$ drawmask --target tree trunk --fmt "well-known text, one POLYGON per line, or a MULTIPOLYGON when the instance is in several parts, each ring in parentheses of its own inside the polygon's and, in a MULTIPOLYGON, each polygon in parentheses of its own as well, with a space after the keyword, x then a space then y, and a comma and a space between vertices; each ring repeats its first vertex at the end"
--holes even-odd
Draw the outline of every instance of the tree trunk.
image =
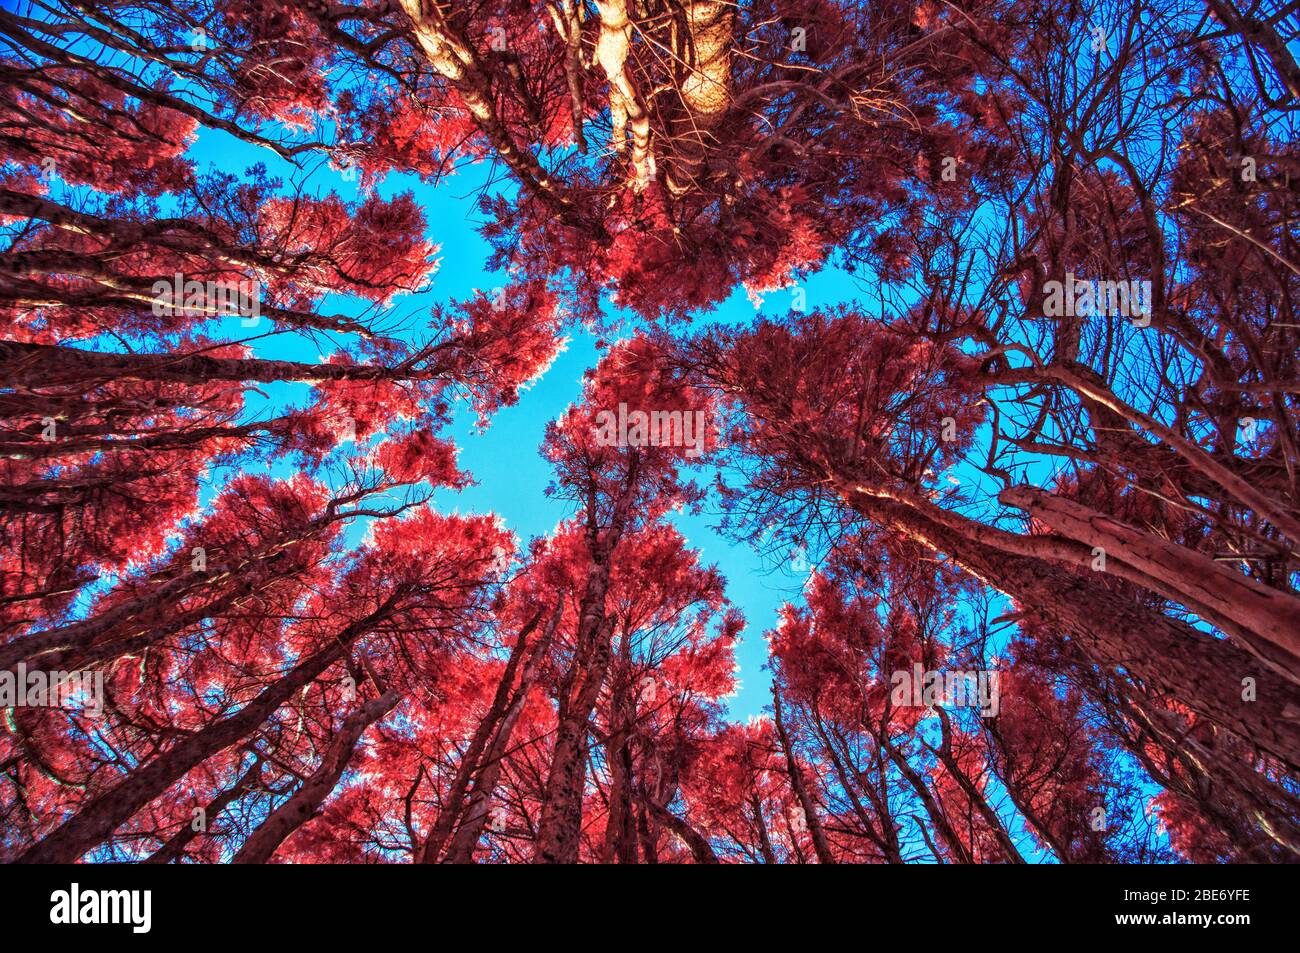
MULTIPOLYGON (((218 794, 204 809, 204 816, 206 824, 210 825, 229 804, 241 797, 250 790, 260 777, 262 766, 260 758, 255 758, 253 762, 235 784, 218 794)), ((143 862, 150 864, 166 864, 181 859, 188 844, 201 832, 194 829, 193 823, 186 823, 153 854, 143 862)))
MULTIPOLYGON (((556 607, 540 640, 533 648, 521 675, 519 686, 508 696, 502 697, 501 688, 511 689, 515 671, 524 655, 527 636, 540 617, 541 611, 522 630, 493 703, 493 712, 501 703, 500 714, 484 720, 495 734, 483 734, 483 746, 473 758, 472 771, 465 774, 463 785, 458 775, 454 802, 449 799, 446 822, 439 816, 438 827, 426 847, 421 863, 437 862, 446 838, 452 836, 445 863, 469 863, 487 819, 491 797, 499 778, 505 753, 529 691, 536 678, 562 614, 564 594, 558 593, 556 607), (462 807, 461 801, 472 780, 468 798, 462 807)), ((471 764, 468 752, 462 766, 471 764)), ((478 743, 479 737, 477 732, 471 747, 478 743)))
POLYGON ((344 772, 362 735, 369 726, 386 716, 401 701, 401 694, 390 689, 348 716, 330 744, 319 767, 301 785, 295 793, 275 810, 253 832, 232 859, 235 864, 260 864, 268 862, 279 846, 305 822, 316 816, 322 803, 334 789, 344 772))
POLYGON ((606 618, 605 609, 614 555, 627 525, 639 478, 638 456, 631 453, 627 471, 603 539, 597 526, 594 499, 587 502, 587 544, 592 562, 581 601, 575 643, 573 676, 561 693, 557 730, 538 828, 534 863, 573 863, 577 860, 582 818, 582 801, 586 778, 586 756, 591 716, 602 690, 611 659, 613 620, 606 618))
POLYGON ((931 513, 939 507, 919 507, 866 491, 848 479, 836 481, 847 504, 866 518, 894 529, 939 554, 944 554, 989 586, 1015 599, 1032 617, 1067 634, 1089 658, 1110 671, 1126 671, 1146 684, 1149 691, 1172 698, 1250 744, 1258 745, 1295 770, 1300 770, 1300 691, 1243 650, 1121 596, 1067 566, 1038 557, 1023 555, 1000 544, 1007 534, 950 512, 931 513), (1246 678, 1253 679, 1258 692, 1255 701, 1243 701, 1242 686, 1246 678))
POLYGON ((781 746, 785 756, 788 774, 794 791, 804 813, 806 822, 819 862, 823 864, 833 864, 837 862, 831 851, 814 802, 805 784, 786 730, 783 719, 779 693, 774 682, 772 692, 775 723, 781 746))
POLYGON ((702 864, 718 864, 719 860, 705 837, 686 821, 678 817, 665 807, 657 804, 648 798, 643 798, 642 803, 654 818, 681 838, 687 846, 696 862, 702 864))
POLYGON ((106 840, 116 828, 204 760, 239 742, 255 730, 282 704, 341 658, 352 644, 387 613, 386 607, 350 625, 328 646, 299 663, 286 675, 262 691, 254 700, 234 714, 218 720, 191 735, 129 774, 118 784, 86 803, 75 815, 19 856, 15 863, 73 863, 85 853, 106 840))
POLYGON ((61 386, 86 386, 105 381, 134 380, 202 385, 214 381, 257 382, 270 383, 282 381, 303 382, 421 379, 439 376, 435 370, 397 369, 371 365, 319 364, 250 358, 223 358, 200 354, 136 354, 91 351, 72 347, 0 340, 0 377, 9 387, 42 388, 61 386))
POLYGON ((544 795, 544 803, 538 829, 538 842, 535 857, 537 863, 576 863, 582 822, 582 803, 586 777, 587 742, 591 716, 603 685, 610 658, 610 632, 613 623, 601 621, 586 663, 579 670, 575 694, 561 712, 544 795))
POLYGON ((1193 609, 1255 652, 1283 676, 1300 685, 1300 599, 1254 581, 1198 553, 1151 534, 1141 532, 1109 516, 1078 503, 1029 486, 1016 486, 1001 491, 999 500, 1021 509, 1056 533, 1103 551, 1109 567, 1111 559, 1131 566, 1149 578, 1151 590, 1193 609))
POLYGON ((628 670, 623 664, 620 674, 615 680, 619 687, 613 693, 610 704, 610 722, 605 743, 606 759, 609 774, 607 819, 603 858, 604 863, 636 864, 637 860, 637 845, 633 796, 634 770, 630 742, 635 714, 629 704, 628 687, 622 676, 628 670))
POLYGON ((922 776, 908 762, 906 756, 895 747, 886 739, 883 743, 892 760, 917 794, 927 812, 939 835, 947 845, 957 863, 970 864, 974 862, 969 849, 956 831, 942 806, 937 802, 922 776))
POLYGON ((952 734, 948 713, 936 705, 934 709, 941 722, 941 745, 936 754, 950 775, 958 784, 970 802, 981 816, 993 835, 1009 864, 1024 864, 1025 860, 1016 847, 1004 825, 983 794, 959 766, 951 751, 952 734))

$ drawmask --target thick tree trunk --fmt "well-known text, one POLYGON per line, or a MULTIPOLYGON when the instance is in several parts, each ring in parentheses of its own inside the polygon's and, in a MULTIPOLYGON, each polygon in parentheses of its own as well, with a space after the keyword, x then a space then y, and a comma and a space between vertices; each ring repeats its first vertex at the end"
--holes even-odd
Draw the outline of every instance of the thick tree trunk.
POLYGON ((587 503, 587 547, 592 560, 579 610, 572 675, 563 686, 551 763, 546 783, 534 857, 534 863, 576 863, 578 853, 582 819, 582 802, 586 779, 586 760, 591 717, 601 692, 611 660, 614 621, 606 617, 606 603, 614 555, 628 523, 639 479, 639 458, 633 453, 607 529, 602 537, 597 524, 594 499, 587 503))
MULTIPOLYGON (((1015 599, 1034 618, 1065 633, 1095 662, 1112 671, 1126 671, 1148 686, 1148 691, 1173 699, 1250 744, 1258 745, 1292 768, 1300 771, 1300 692, 1244 650, 1129 600, 1063 564, 1070 554, 1063 548, 1061 563, 1018 553, 1019 545, 1031 546, 1036 540, 1004 533, 959 515, 866 491, 850 479, 836 481, 847 504, 865 517, 892 528, 953 561, 995 589, 1015 599), (1252 678, 1257 693, 1253 702, 1243 699, 1243 680, 1252 678), (1008 537, 1014 546, 1001 545, 1008 537)), ((1080 546, 1079 566, 1086 568, 1090 562, 1089 550, 1080 546)))
POLYGON ((9 387, 44 388, 59 386, 87 386, 99 382, 126 380, 162 381, 200 385, 214 381, 259 382, 268 383, 282 381, 304 382, 412 379, 438 376, 433 370, 395 369, 370 365, 318 364, 249 358, 223 358, 206 355, 136 354, 91 351, 66 346, 37 344, 0 340, 0 377, 9 387))
MULTIPOLYGON (((227 806, 244 795, 255 785, 261 774, 262 764, 261 759, 255 758, 253 762, 234 784, 217 795, 204 809, 204 818, 207 825, 211 825, 227 806)), ((189 843, 201 833, 192 823, 186 823, 153 854, 143 862, 150 864, 166 864, 180 859, 189 843)))
POLYGON ((1112 561, 1129 565, 1149 578, 1152 590, 1188 606, 1257 653, 1281 674, 1300 685, 1300 599, 1258 583, 1202 555, 1153 534, 1141 532, 1109 516, 1078 503, 1029 486, 1016 486, 1001 491, 999 500, 1022 510, 1058 534, 1103 551, 1109 568, 1112 561))
POLYGON ((328 747, 320 765, 283 804, 275 810, 256 828, 231 861, 237 864, 260 864, 268 862, 281 844, 305 822, 316 816, 321 805, 337 785, 354 753, 359 740, 367 728, 391 712, 401 700, 401 694, 394 690, 390 690, 368 702, 347 717, 328 747))
POLYGON ((75 815, 19 856, 16 863, 72 863, 111 836, 115 829, 200 763, 240 741, 258 728, 277 708, 344 656, 349 647, 387 613, 383 609, 346 627, 331 644, 301 662, 236 713, 220 719, 194 733, 134 771, 110 789, 88 801, 75 815))
POLYGON ((732 100, 732 68, 734 5, 726 0, 683 0, 686 30, 681 59, 689 65, 679 85, 683 114, 672 122, 672 157, 667 182, 669 190, 675 195, 682 195, 697 187, 705 171, 707 154, 714 145, 714 131, 726 115, 732 100))
POLYGON ((605 863, 635 864, 637 860, 637 847, 633 793, 634 769, 630 743, 635 713, 630 703, 628 685, 624 679, 627 671, 626 659, 621 659, 620 674, 614 681, 619 685, 610 702, 610 722, 605 743, 606 761, 609 777, 607 792, 607 818, 603 857, 605 863))
POLYGON ((655 160, 651 147, 651 136, 649 116, 637 87, 629 57, 633 31, 626 0, 595 0, 600 20, 600 29, 593 58, 601 66, 609 83, 610 91, 609 99, 612 128, 612 148, 617 155, 627 155, 629 139, 631 143, 629 162, 631 183, 635 191, 643 191, 655 176, 655 160))
POLYGON ((612 621, 601 620, 578 676, 574 693, 561 712, 545 792, 534 863, 577 863, 582 817, 582 802, 586 779, 586 761, 590 720, 600 693, 609 664, 612 621))
MULTIPOLYGON (((1300 849, 1300 800, 1247 765, 1257 756, 1254 748, 1243 748, 1230 737, 1216 731, 1205 745, 1194 739, 1182 714, 1146 704, 1141 687, 1127 683, 1124 675, 1106 671, 1089 659, 1077 648, 1063 645, 1056 647, 1069 677, 1093 699, 1104 714, 1109 733, 1130 753, 1155 783, 1188 802, 1233 845, 1236 858, 1251 862, 1292 862, 1300 849)), ((996 740, 997 721, 987 723, 996 740)))

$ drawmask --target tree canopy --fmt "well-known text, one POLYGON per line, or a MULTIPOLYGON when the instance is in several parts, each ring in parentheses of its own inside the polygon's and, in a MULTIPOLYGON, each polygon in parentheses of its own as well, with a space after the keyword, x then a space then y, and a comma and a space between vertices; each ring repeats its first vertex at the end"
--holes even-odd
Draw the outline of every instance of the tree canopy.
POLYGON ((19 0, 0 12, 0 861, 13 862, 1025 863, 1292 862, 1300 859, 1300 72, 1300 7, 1277 0, 744 0, 19 0), (578 400, 547 426, 540 452, 565 515, 550 533, 523 540, 497 513, 447 512, 432 497, 476 478, 458 463, 453 419, 465 407, 485 429, 548 371, 577 328, 602 337, 578 400), (400 302, 431 287, 442 224, 415 192, 379 188, 401 176, 454 192, 457 172, 490 169, 485 189, 462 200, 506 285, 401 317, 400 302), (768 627, 754 620, 678 524, 680 511, 709 513, 730 545, 802 561, 807 581, 768 627), (733 717, 739 639, 767 642, 771 703, 760 718, 733 717), (729 323, 715 313, 735 293, 790 296, 789 312, 729 323), (264 152, 266 165, 202 162, 195 146, 218 136, 264 152), (861 294, 810 303, 804 284, 833 269, 861 294), (358 185, 354 196, 315 187, 321 167, 358 185))

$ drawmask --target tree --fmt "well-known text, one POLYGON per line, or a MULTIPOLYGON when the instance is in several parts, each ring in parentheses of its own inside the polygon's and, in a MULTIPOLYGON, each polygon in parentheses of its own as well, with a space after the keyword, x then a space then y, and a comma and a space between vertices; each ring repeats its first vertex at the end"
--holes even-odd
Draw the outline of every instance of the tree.
MULTIPOLYGON (((1295 697, 1294 683, 1250 652, 1267 627, 1246 626, 1242 645, 1212 637, 1186 623, 1171 605, 1180 595, 1168 581, 1146 574, 1145 552, 1118 547, 1088 549, 1078 537, 1035 522, 1022 534, 965 514, 966 499, 957 488, 940 489, 937 476, 949 469, 972 439, 980 418, 980 364, 954 348, 914 339, 849 313, 800 317, 783 326, 760 320, 752 329, 707 332, 683 348, 678 363, 693 370, 700 387, 729 396, 729 441, 747 478, 734 494, 738 514, 747 507, 762 520, 795 527, 808 523, 833 527, 856 518, 896 533, 960 567, 1016 601, 1018 624, 1062 634, 1082 656, 1109 676, 1123 671, 1127 688, 1152 709, 1178 704, 1224 733, 1268 753, 1262 769, 1223 783, 1248 802, 1258 802, 1257 784, 1287 800, 1272 780, 1274 769, 1293 770, 1297 753, 1284 712, 1295 697), (1242 685, 1259 685, 1258 696, 1242 691, 1242 685)), ((1008 483, 996 498, 1003 503, 1038 501, 1068 511, 1068 497, 1008 483)), ((1142 538, 1129 524, 1092 519, 1091 528, 1107 525, 1153 549, 1168 545, 1152 534, 1142 538)), ((1295 596, 1272 589, 1259 595, 1280 607, 1295 596)), ((1222 599, 1245 580, 1235 575, 1220 582, 1222 599)), ((1282 832, 1290 825, 1284 809, 1273 817, 1282 832)), ((1284 621, 1278 639, 1284 643, 1290 623, 1284 621)))

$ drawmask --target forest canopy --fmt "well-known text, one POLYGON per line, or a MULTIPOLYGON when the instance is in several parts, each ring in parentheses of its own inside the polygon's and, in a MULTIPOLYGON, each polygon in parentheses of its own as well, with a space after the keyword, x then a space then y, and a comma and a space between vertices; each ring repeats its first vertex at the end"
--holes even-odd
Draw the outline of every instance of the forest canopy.
POLYGON ((468 4, 429 0, 5 0, 0 28, 0 861, 191 863, 1019 863, 1294 862, 1300 859, 1300 136, 1300 7, 1280 0, 489 0, 468 4), (597 340, 578 398, 514 455, 545 460, 557 524, 526 539, 499 514, 440 503, 479 477, 460 463, 458 414, 489 433, 506 411, 529 413, 531 392, 578 334, 597 340), (754 611, 681 526, 682 513, 707 514, 727 546, 798 563, 802 578, 771 620, 754 611), (499 287, 456 298, 438 294, 439 257, 449 206, 479 231, 499 287), (730 706, 740 680, 771 687, 761 716, 738 718, 730 706), (737 294, 770 304, 742 322, 720 317, 737 294), (831 272, 853 293, 821 300, 807 288, 831 272), (739 667, 739 645, 762 645, 763 672, 739 667), (223 160, 223 141, 263 161, 223 160))

